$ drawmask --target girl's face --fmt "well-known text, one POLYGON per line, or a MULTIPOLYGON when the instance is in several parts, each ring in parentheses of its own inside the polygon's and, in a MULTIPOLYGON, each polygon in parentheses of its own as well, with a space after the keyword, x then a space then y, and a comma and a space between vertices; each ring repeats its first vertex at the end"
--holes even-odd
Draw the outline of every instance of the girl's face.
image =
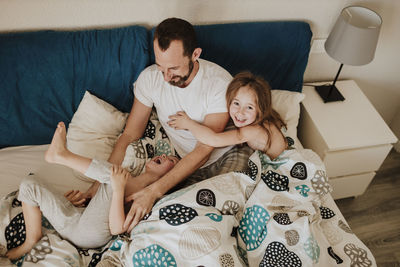
POLYGON ((154 157, 153 159, 146 164, 146 170, 149 171, 153 172, 161 176, 165 174, 174 167, 179 160, 177 157, 172 156, 168 156, 164 154, 163 155, 154 157))
POLYGON ((236 127, 243 127, 252 124, 256 120, 257 116, 257 108, 256 95, 248 86, 244 86, 239 89, 236 94, 229 106, 229 113, 236 127))

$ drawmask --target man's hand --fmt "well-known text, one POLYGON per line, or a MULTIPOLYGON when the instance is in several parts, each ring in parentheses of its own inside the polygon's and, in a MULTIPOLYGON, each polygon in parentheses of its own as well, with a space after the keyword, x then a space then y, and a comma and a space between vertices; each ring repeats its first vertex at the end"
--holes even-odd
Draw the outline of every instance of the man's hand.
POLYGON ((126 217, 124 224, 124 229, 129 229, 126 231, 131 232, 134 226, 136 226, 143 217, 150 212, 156 200, 156 197, 153 192, 149 187, 143 189, 126 197, 125 202, 133 201, 132 205, 126 217))
POLYGON ((78 190, 68 190, 63 196, 75 206, 78 207, 86 207, 92 197, 88 196, 89 195, 78 190))
POLYGON ((179 111, 174 115, 172 115, 167 118, 171 119, 168 121, 168 125, 173 128, 179 130, 187 130, 189 127, 189 125, 192 121, 188 115, 183 111, 179 111))

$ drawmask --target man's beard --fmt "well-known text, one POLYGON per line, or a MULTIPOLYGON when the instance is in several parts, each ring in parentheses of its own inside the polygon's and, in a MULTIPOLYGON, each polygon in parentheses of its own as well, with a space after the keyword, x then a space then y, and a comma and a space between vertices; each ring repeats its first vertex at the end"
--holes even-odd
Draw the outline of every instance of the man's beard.
POLYGON ((174 86, 180 87, 184 87, 185 83, 188 79, 192 72, 194 68, 194 64, 192 60, 189 60, 189 68, 188 73, 184 76, 179 76, 177 75, 173 76, 169 82, 169 84, 173 85, 174 86), (172 81, 177 78, 180 78, 176 81, 172 81))

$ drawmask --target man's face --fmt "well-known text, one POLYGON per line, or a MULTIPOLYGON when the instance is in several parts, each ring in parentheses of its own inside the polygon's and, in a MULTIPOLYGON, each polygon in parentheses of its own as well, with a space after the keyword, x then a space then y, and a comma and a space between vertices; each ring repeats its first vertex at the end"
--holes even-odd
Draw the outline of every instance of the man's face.
POLYGON ((194 66, 193 59, 183 55, 183 45, 181 41, 172 41, 168 49, 163 52, 159 47, 156 39, 154 42, 154 49, 156 64, 158 68, 162 73, 165 81, 174 86, 181 87, 187 86, 190 81, 189 79, 192 73, 194 66))

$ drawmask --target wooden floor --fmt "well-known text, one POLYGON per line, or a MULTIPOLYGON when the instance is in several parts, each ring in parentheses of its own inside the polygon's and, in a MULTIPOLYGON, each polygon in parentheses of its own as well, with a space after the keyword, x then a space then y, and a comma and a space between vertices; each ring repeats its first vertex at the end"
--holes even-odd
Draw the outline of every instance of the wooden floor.
POLYGON ((400 266, 400 154, 393 149, 382 165, 380 169, 365 193, 359 197, 336 200, 337 204, 353 231, 364 243, 371 251, 375 257, 378 267, 400 266))

